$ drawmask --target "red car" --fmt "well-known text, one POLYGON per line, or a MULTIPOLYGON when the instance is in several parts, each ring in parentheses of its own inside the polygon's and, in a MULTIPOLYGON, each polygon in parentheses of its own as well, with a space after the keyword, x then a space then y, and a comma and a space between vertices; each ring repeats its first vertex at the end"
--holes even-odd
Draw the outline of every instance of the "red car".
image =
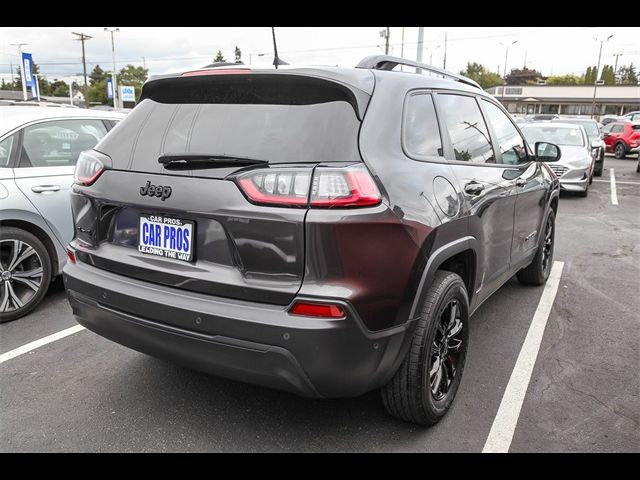
POLYGON ((605 143, 607 152, 613 152, 616 158, 621 159, 625 157, 627 153, 636 153, 640 144, 640 122, 620 121, 607 124, 602 130, 603 135, 603 139, 605 143))

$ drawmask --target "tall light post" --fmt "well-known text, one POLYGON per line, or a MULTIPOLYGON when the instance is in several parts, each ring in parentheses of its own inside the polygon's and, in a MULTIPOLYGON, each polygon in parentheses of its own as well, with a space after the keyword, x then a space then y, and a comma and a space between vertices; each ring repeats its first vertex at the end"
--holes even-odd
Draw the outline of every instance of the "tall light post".
POLYGON ((592 111, 591 118, 595 118, 595 105, 596 95, 598 83, 598 77, 600 65, 602 51, 603 43, 609 41, 613 36, 613 34, 608 36, 605 40, 601 40, 595 37, 593 39, 600 42, 599 54, 595 78, 593 95, 592 104, 592 111))
POLYGON ((428 48, 427 46, 427 51, 428 49, 430 53, 430 57, 429 64, 432 65, 433 65, 433 54, 434 50, 436 50, 442 46, 440 45, 438 45, 432 48, 428 48))
POLYGON ((508 49, 519 41, 517 39, 509 44, 505 44, 501 42, 499 44, 505 47, 505 61, 503 71, 503 77, 505 81, 505 84, 502 89, 502 100, 504 101, 505 92, 506 88, 506 76, 508 57, 508 49))
MULTIPOLYGON (((104 27, 104 32, 110 32, 111 36, 112 51, 113 71, 112 70, 113 86, 113 93, 114 99, 113 97, 114 108, 118 108, 119 101, 119 97, 117 85, 117 81, 116 66, 115 58, 114 35, 113 37, 114 32, 119 32, 120 30, 119 28, 115 28, 111 29, 104 27)), ((85 100, 87 103, 88 101, 86 98, 85 100)))
POLYGON ((27 101, 27 93, 26 84, 24 80, 25 76, 24 71, 24 65, 22 59, 22 46, 27 45, 29 44, 27 43, 19 43, 17 44, 10 44, 11 46, 15 46, 18 48, 19 56, 19 60, 21 67, 20 66, 21 76, 21 81, 23 93, 23 100, 27 101))

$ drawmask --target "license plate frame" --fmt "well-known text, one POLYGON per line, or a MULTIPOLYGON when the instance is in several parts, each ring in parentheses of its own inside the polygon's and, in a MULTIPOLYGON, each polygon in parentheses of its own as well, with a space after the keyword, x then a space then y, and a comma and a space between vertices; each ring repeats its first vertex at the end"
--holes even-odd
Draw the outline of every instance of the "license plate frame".
POLYGON ((194 243, 196 226, 194 221, 180 218, 174 216, 157 214, 149 214, 141 213, 139 216, 138 229, 137 248, 138 252, 154 257, 170 259, 176 260, 187 263, 193 263, 195 260, 195 248, 194 243), (183 248, 186 239, 188 241, 189 252, 184 252, 182 248, 175 248, 180 244, 183 248), (144 229, 145 224, 153 226, 153 232, 150 232, 149 227, 145 233, 144 229), (173 244, 171 233, 172 228, 176 233, 178 229, 182 230, 181 234, 174 233, 173 238, 173 244), (188 239, 184 238, 184 230, 189 232, 188 239), (154 240, 150 241, 143 242, 143 238, 146 234, 148 240, 154 240), (160 227, 159 233, 156 226, 160 227))

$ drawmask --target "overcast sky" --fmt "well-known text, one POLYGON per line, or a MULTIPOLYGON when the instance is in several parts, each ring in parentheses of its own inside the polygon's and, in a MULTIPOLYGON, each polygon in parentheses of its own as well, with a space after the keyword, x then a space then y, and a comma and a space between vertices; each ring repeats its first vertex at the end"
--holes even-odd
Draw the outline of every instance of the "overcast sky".
MULTIPOLYGON (((521 67, 525 64, 546 74, 583 73, 587 66, 597 64, 599 44, 593 37, 603 38, 614 35, 604 46, 602 63, 614 64, 616 53, 620 53, 619 64, 633 63, 640 67, 640 28, 584 27, 425 27, 424 61, 443 67, 445 31, 447 35, 447 70, 458 71, 469 61, 477 61, 496 71, 503 71, 505 59, 505 44, 517 43, 509 47, 507 68, 521 67)), ((115 35, 116 64, 118 69, 127 64, 146 65, 152 75, 201 67, 211 62, 219 48, 228 60, 232 59, 235 44, 241 48, 244 62, 248 63, 251 52, 253 65, 269 66, 273 59, 270 27, 123 27, 115 35)), ((105 69, 112 69, 111 36, 102 27, 4 28, 0 29, 0 76, 8 79, 12 61, 15 69, 18 59, 17 49, 12 43, 29 43, 22 49, 32 53, 35 61, 49 80, 77 74, 82 71, 81 45, 70 32, 82 32, 94 37, 85 43, 89 72, 96 63, 105 69)), ((276 31, 280 57, 292 64, 353 66, 364 56, 384 52, 384 41, 379 32, 386 27, 277 27, 276 31)), ((402 27, 391 27, 390 54, 416 59, 418 27, 404 27, 404 52, 402 52, 402 27)))

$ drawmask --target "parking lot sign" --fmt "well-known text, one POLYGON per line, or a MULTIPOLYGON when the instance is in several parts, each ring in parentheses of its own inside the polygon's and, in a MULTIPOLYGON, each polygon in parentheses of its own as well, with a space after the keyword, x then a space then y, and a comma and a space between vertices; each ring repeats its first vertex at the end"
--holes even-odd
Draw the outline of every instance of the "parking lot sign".
POLYGON ((22 75, 24 83, 27 87, 33 88, 34 82, 34 78, 32 74, 32 54, 22 52, 22 75))
POLYGON ((113 86, 113 82, 112 78, 108 78, 106 83, 107 97, 109 99, 113 99, 113 93, 114 95, 113 86))
POLYGON ((135 102, 135 87, 131 86, 120 86, 120 90, 121 100, 123 102, 135 102))

